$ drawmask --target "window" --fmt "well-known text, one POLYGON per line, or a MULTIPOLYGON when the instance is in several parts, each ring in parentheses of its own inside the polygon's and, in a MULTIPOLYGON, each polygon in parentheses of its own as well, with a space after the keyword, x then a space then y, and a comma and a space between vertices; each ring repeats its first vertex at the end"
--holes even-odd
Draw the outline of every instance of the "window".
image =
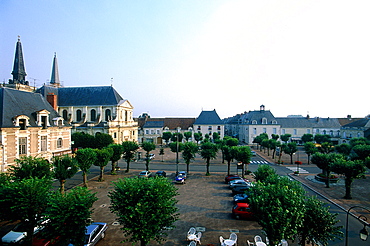
POLYGON ((273 128, 273 134, 277 134, 277 129, 275 128, 273 128))
POLYGON ((262 118, 262 124, 267 124, 267 118, 262 118))
POLYGON ((201 130, 201 126, 198 126, 197 129, 199 132, 201 130))
POLYGON ((151 134, 154 134, 154 130, 151 130, 151 134))
POLYGON ((76 120, 77 122, 82 120, 82 112, 79 108, 76 112, 76 120))
POLYGON ((145 130, 145 134, 149 134, 149 130, 145 130))
POLYGON ((156 134, 160 134, 160 130, 156 130, 156 134))
POLYGON ((212 131, 212 126, 209 126, 208 129, 210 131, 212 131))
POLYGON ((114 132, 114 138, 117 138, 117 134, 118 133, 114 132))
POLYGON ((27 138, 25 137, 20 137, 19 140, 19 152, 20 156, 22 154, 27 154, 27 138))
POLYGON ((63 139, 62 138, 58 138, 57 141, 57 148, 62 148, 63 146, 63 139))
POLYGON ((20 130, 26 130, 27 128, 26 127, 27 123, 27 119, 19 119, 19 122, 20 130))
POLYGON ((297 135, 297 129, 294 129, 293 131, 294 133, 292 134, 297 135))
POLYGON ((282 129, 282 134, 285 134, 286 130, 285 132, 285 129, 282 129))
POLYGON ((217 130, 221 130, 221 126, 217 126, 217 130))
POLYGON ((105 121, 110 121, 111 119, 111 110, 110 109, 106 109, 105 112, 105 121))
POLYGON ((94 109, 93 108, 90 112, 90 119, 92 122, 96 120, 96 110, 94 109))
POLYGON ((68 114, 67 110, 63 110, 62 113, 62 115, 65 121, 69 120, 68 119, 68 114))
POLYGON ((274 120, 273 119, 272 124, 277 124, 277 122, 278 121, 274 120))
POLYGON ((47 118, 49 117, 45 116, 41 116, 41 120, 42 128, 45 129, 47 128, 47 118))
POLYGON ((128 121, 128 114, 126 110, 125 113, 125 121, 128 121))
POLYGON ((253 119, 252 124, 257 124, 257 122, 258 121, 254 120, 253 119))
POLYGON ((257 129, 255 128, 253 128, 253 134, 256 135, 257 133, 257 129))
POLYGON ((307 131, 307 134, 309 134, 311 133, 310 129, 307 129, 306 133, 307 131))
POLYGON ((263 133, 267 133, 267 129, 265 128, 263 128, 263 133))
POLYGON ((43 151, 47 151, 47 136, 41 136, 41 141, 40 150, 43 151))

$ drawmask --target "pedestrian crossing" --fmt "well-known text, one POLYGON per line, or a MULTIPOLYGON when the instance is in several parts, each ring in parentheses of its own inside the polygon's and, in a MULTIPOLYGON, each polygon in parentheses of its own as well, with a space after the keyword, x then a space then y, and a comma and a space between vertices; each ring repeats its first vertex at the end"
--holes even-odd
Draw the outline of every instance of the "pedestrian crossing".
MULTIPOLYGON (((307 173, 306 174, 310 173, 306 170, 301 168, 298 168, 298 172, 301 174, 307 173)), ((285 167, 287 168, 293 172, 297 171, 297 167, 285 167)))
POLYGON ((250 164, 269 164, 269 162, 265 161, 251 161, 250 164))

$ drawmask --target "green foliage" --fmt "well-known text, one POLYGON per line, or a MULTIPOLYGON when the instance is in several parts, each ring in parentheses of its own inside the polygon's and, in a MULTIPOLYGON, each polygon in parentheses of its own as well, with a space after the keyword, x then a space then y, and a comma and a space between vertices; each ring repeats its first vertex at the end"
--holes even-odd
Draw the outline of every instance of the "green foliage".
POLYGON ((325 142, 331 142, 330 139, 331 139, 330 135, 324 134, 326 135, 320 134, 316 134, 314 137, 315 142, 319 144, 321 144, 325 142))
POLYGON ((122 150, 123 154, 122 156, 125 161, 126 161, 127 165, 126 172, 129 172, 130 167, 130 163, 135 157, 135 155, 138 149, 139 149, 139 145, 135 142, 131 141, 124 141, 122 144, 122 150))
POLYGON ((71 239, 71 243, 75 245, 83 245, 85 234, 85 228, 89 223, 89 219, 92 213, 92 206, 95 201, 97 201, 97 197, 86 188, 81 187, 77 187, 70 190, 64 195, 56 193, 50 199, 48 208, 46 211, 46 218, 50 219, 50 223, 48 225, 50 236, 60 236, 63 238, 71 239))
POLYGON ((53 169, 53 174, 54 178, 59 180, 60 184, 60 192, 63 193, 65 192, 64 186, 67 179, 71 178, 77 173, 78 169, 77 165, 77 161, 73 158, 67 155, 62 155, 64 156, 58 156, 54 157, 52 163, 54 168, 53 169))
POLYGON ((183 143, 177 142, 171 142, 169 145, 169 147, 171 151, 172 152, 176 153, 178 150, 178 152, 182 152, 184 147, 183 143))
POLYGON ((162 140, 163 138, 168 146, 168 143, 172 136, 172 133, 170 132, 163 132, 162 136, 162 140))
POLYGON ((304 150, 305 152, 308 156, 308 164, 310 164, 310 156, 318 151, 317 150, 317 149, 314 143, 312 142, 305 142, 304 145, 304 150))
POLYGON ((220 135, 216 132, 213 132, 212 134, 212 138, 214 142, 216 142, 220 139, 220 135))
POLYGON ((277 175, 275 169, 268 165, 259 165, 257 170, 254 173, 254 177, 257 182, 266 182, 267 178, 270 176, 277 175))
POLYGON ((227 175, 230 175, 230 168, 231 162, 234 158, 234 152, 232 148, 234 147, 231 146, 225 145, 221 147, 222 149, 223 157, 227 162, 228 167, 227 169, 228 171, 227 170, 227 175))
POLYGON ((192 136, 192 132, 184 132, 184 136, 187 143, 192 136))
POLYGON ((343 144, 337 145, 335 147, 335 151, 341 154, 342 154, 346 157, 350 155, 352 149, 351 145, 346 143, 341 143, 343 144))
POLYGON ((215 159, 217 157, 217 153, 218 149, 216 144, 209 142, 205 142, 201 144, 200 149, 201 147, 200 153, 201 157, 205 160, 206 160, 206 166, 207 170, 206 171, 206 175, 210 175, 209 169, 210 161, 211 159, 215 159))
POLYGON ((284 144, 282 145, 282 149, 284 153, 289 155, 291 160, 291 164, 293 164, 293 154, 298 151, 297 146, 298 145, 294 142, 290 142, 286 144, 284 144))
POLYGON ((308 134, 303 134, 301 138, 301 140, 305 143, 314 141, 313 140, 313 136, 314 135, 310 134, 306 133, 308 134))
POLYGON ((0 204, 1 208, 0 213, 1 220, 7 220, 14 221, 19 220, 24 221, 28 221, 26 241, 31 241, 34 233, 33 228, 42 222, 42 216, 47 205, 50 194, 51 184, 51 180, 47 178, 28 178, 9 183, 5 186, 0 187, 0 204))
POLYGON ((101 149, 109 146, 109 145, 114 143, 112 136, 108 134, 104 133, 99 133, 95 134, 94 144, 93 148, 96 148, 101 149))
POLYGON ((225 141, 225 145, 232 147, 230 146, 237 146, 239 144, 239 140, 236 138, 229 137, 225 137, 224 139, 225 141))
POLYGON ((344 234, 340 231, 342 226, 335 226, 339 221, 336 214, 329 212, 329 207, 325 206, 323 202, 319 200, 315 197, 308 197, 304 202, 305 212, 302 225, 299 229, 298 234, 299 241, 300 245, 304 246, 308 244, 313 245, 317 242, 319 242, 323 245, 328 245, 328 242, 337 239, 341 239, 344 234))
POLYGON ((171 139, 172 142, 182 142, 183 138, 183 134, 178 132, 176 132, 172 134, 171 139))
POLYGON ((294 181, 290 181, 287 177, 281 177, 279 180, 276 176, 275 179, 276 183, 264 183, 258 182, 255 186, 251 187, 248 193, 251 210, 254 213, 258 223, 266 234, 271 244, 276 245, 283 239, 292 239, 298 233, 298 229, 303 223, 304 212, 305 212, 303 204, 304 196, 304 190, 301 185, 294 181))
POLYGON ((291 134, 284 134, 280 136, 280 138, 283 142, 287 143, 289 140, 291 136, 291 134))
POLYGON ((328 154, 334 151, 335 150, 333 144, 330 142, 323 142, 320 147, 318 147, 319 152, 326 154, 328 154))
POLYGON ((96 159, 94 163, 92 163, 96 166, 100 167, 100 174, 98 180, 99 182, 104 181, 103 175, 104 173, 104 169, 105 167, 108 163, 113 154, 113 149, 109 148, 105 147, 107 148, 100 149, 96 149, 94 150, 96 153, 96 159))
POLYGON ((149 166, 150 160, 149 155, 150 157, 150 151, 155 150, 156 147, 154 143, 146 141, 142 143, 142 147, 146 153, 146 171, 149 171, 149 166))
POLYGON ((357 155, 352 158, 354 159, 363 160, 363 161, 368 157, 370 157, 370 145, 355 145, 352 149, 355 153, 357 155))
POLYGON ((366 167, 363 161, 362 160, 348 161, 347 161, 343 159, 337 158, 334 162, 330 164, 330 170, 338 174, 343 174, 345 177, 345 182, 346 192, 344 198, 347 199, 352 199, 351 192, 351 187, 354 179, 364 178, 364 174, 366 171, 366 167))
POLYGON ((187 173, 189 173, 189 165, 192 160, 194 160, 195 157, 198 152, 198 145, 192 142, 186 142, 183 146, 182 156, 185 161, 185 162, 187 166, 187 173))
POLYGON ((17 180, 19 180, 31 178, 42 178, 51 179, 52 177, 52 173, 51 168, 52 166, 46 159, 29 156, 25 156, 15 160, 17 164, 9 168, 9 172, 12 179, 17 180))
POLYGON ((370 145, 370 140, 366 138, 362 137, 358 137, 360 138, 354 138, 350 139, 350 145, 353 147, 357 145, 370 145))
POLYGON ((83 174, 83 182, 85 187, 87 187, 87 173, 89 173, 89 170, 92 165, 96 162, 97 155, 95 151, 93 149, 89 148, 84 148, 86 149, 80 149, 76 151, 75 159, 77 160, 77 164, 80 169, 82 170, 83 174))
POLYGON ((235 149, 236 151, 234 152, 236 160, 243 163, 244 164, 248 164, 250 162, 251 158, 252 155, 251 150, 249 146, 236 146, 235 149))
POLYGON ((275 140, 278 140, 280 136, 277 134, 271 134, 271 138, 275 140))
POLYGON ((83 132, 76 132, 71 135, 71 139, 73 143, 72 146, 72 148, 94 148, 94 143, 95 139, 93 135, 87 134, 83 132))
POLYGON ((318 168, 322 169, 323 172, 322 172, 327 178, 326 183, 326 187, 329 187, 330 185, 328 177, 330 176, 330 170, 331 172, 330 165, 333 163, 338 159, 342 159, 343 157, 341 154, 335 153, 326 154, 322 153, 316 153, 312 155, 311 159, 312 163, 316 164, 318 168))
POLYGON ((114 175, 116 174, 116 168, 119 160, 121 159, 123 150, 123 145, 119 144, 111 144, 107 146, 113 150, 113 154, 110 159, 112 168, 111 170, 111 174, 114 175))
POLYGON ((194 133, 194 137, 195 141, 199 144, 200 140, 201 142, 203 138, 202 136, 202 133, 194 133))
POLYGON ((174 222, 178 220, 179 214, 177 213, 178 209, 176 206, 177 200, 174 198, 177 194, 177 189, 166 178, 146 179, 133 178, 129 179, 120 179, 114 183, 114 190, 108 194, 111 200, 111 211, 117 215, 125 237, 130 237, 124 241, 137 242, 141 242, 141 245, 146 245, 153 239, 159 243, 163 241, 166 235, 165 228, 172 227, 174 222))

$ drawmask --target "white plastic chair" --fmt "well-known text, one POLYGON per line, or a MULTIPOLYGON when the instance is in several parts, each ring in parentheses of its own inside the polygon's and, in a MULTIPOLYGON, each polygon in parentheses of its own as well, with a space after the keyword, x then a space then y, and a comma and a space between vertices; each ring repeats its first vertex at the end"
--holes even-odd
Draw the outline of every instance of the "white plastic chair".
POLYGON ((196 237, 195 232, 196 234, 196 229, 193 227, 191 227, 187 233, 187 240, 194 240, 196 237))
POLYGON ((254 243, 253 243, 248 240, 247 239, 248 246, 254 246, 254 243))
POLYGON ((254 239, 256 243, 259 242, 263 242, 261 236, 257 235, 254 237, 254 239))
POLYGON ((221 246, 225 246, 224 240, 226 240, 221 236, 219 237, 221 245, 221 246))
POLYGON ((202 236, 202 233, 200 232, 199 231, 196 235, 196 239, 193 240, 197 242, 200 244, 201 244, 200 240, 202 236))
POLYGON ((288 246, 288 242, 284 239, 282 239, 281 242, 281 246, 288 246))
POLYGON ((189 245, 187 246, 196 246, 196 242, 195 241, 191 241, 189 245))
POLYGON ((229 240, 234 241, 233 245, 236 245, 237 239, 237 234, 235 233, 231 233, 229 239, 229 240))

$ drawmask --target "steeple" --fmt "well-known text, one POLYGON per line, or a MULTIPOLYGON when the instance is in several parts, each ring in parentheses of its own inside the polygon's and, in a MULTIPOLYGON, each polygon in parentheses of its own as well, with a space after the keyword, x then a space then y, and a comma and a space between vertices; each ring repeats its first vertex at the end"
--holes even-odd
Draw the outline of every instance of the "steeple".
POLYGON ((13 70, 11 74, 13 75, 13 80, 9 80, 9 83, 12 84, 22 84, 27 85, 30 83, 29 82, 25 80, 26 75, 24 63, 22 50, 22 46, 20 40, 20 36, 18 36, 18 41, 16 45, 15 59, 14 60, 13 70))
POLYGON ((58 68, 58 66, 56 54, 55 52, 54 56, 52 68, 52 72, 51 77, 50 84, 55 87, 60 87, 59 73, 58 68))

